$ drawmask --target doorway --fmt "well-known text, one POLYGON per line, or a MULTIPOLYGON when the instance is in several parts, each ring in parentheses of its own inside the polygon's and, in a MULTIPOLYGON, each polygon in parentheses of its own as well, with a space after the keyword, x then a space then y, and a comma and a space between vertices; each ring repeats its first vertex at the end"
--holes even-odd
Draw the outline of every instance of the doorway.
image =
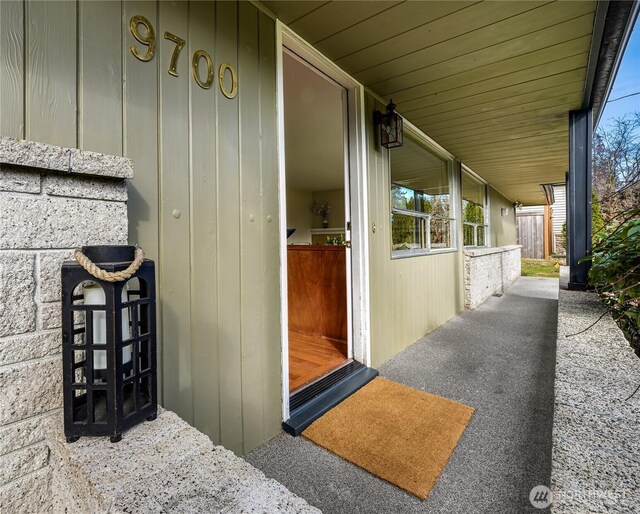
POLYGON ((286 212, 287 244, 287 318, 289 396, 294 395, 352 361, 351 316, 350 193, 348 114, 348 90, 289 49, 283 49, 283 66, 286 212))
MULTIPOLYGON (((277 57, 279 160, 280 256, 282 351, 282 426, 289 432, 288 420, 305 418, 305 423, 317 414, 317 402, 326 400, 325 406, 336 400, 333 392, 340 382, 344 391, 352 391, 358 375, 361 384, 370 374, 368 223, 365 135, 364 87, 277 20, 277 57), (325 298, 341 298, 342 306, 333 300, 325 303, 322 317, 318 308, 311 308, 308 321, 322 327, 322 319, 340 331, 332 332, 326 324, 320 331, 324 351, 317 350, 318 366, 303 378, 294 361, 298 348, 306 338, 293 339, 301 332, 295 324, 301 309, 295 294, 316 296, 303 302, 320 302, 318 296, 321 292, 325 298), (322 206, 326 200, 330 207, 326 224, 322 214, 314 215, 312 206, 322 206), (302 273, 302 279, 289 287, 289 253, 293 256, 291 267, 292 280, 302 273), (300 268, 315 259, 317 263, 309 265, 316 273, 304 273, 300 268), (324 93, 331 108, 319 109, 324 93), (316 171, 300 172, 310 163, 315 164, 316 171), (304 78, 317 87, 302 87, 304 78), (295 333, 290 346, 290 320, 295 333), (322 247, 317 255, 311 247, 322 247), (294 372, 290 374, 290 363, 294 364, 294 372), (327 386, 332 380, 335 387, 327 386)), ((299 430, 304 424, 297 423, 295 430, 299 430)))

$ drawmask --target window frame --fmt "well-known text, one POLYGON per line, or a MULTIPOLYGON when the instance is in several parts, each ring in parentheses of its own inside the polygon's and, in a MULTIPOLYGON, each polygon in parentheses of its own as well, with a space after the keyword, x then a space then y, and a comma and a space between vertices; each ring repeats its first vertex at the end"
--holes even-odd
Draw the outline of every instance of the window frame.
POLYGON ((464 249, 483 248, 491 247, 490 240, 490 203, 489 187, 488 183, 465 165, 461 163, 460 190, 460 215, 462 234, 462 244, 464 249), (473 181, 480 183, 484 188, 483 198, 484 204, 484 223, 476 223, 464 221, 464 176, 465 172, 473 181), (468 245, 464 245, 464 230, 465 226, 469 226, 473 227, 473 238, 474 244, 468 245), (485 232, 484 245, 477 245, 477 232, 478 227, 484 227, 485 232))
MULTIPOLYGON (((401 184, 395 183, 392 179, 392 171, 391 154, 388 154, 388 178, 389 224, 389 245, 392 260, 456 252, 459 250, 458 239, 458 220, 457 216, 458 210, 458 182, 455 171, 455 157, 405 120, 404 133, 405 139, 409 139, 424 150, 445 162, 447 169, 447 173, 449 189, 449 217, 445 217, 417 211, 412 211, 393 207, 392 189, 394 185, 409 189, 401 184), (392 218, 395 213, 421 219, 420 226, 424 223, 425 227, 421 229, 421 233, 425 240, 425 247, 406 250, 393 250, 393 233, 392 218), (449 221, 450 246, 443 248, 431 248, 431 219, 440 219, 449 221)), ((395 149, 390 149, 386 151, 391 153, 395 149)))

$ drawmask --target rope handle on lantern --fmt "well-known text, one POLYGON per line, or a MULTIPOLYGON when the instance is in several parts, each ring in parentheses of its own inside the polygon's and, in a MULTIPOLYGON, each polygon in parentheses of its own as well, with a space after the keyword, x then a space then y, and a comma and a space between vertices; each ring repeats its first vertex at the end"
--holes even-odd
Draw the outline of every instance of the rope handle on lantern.
POLYGON ((144 253, 141 247, 136 247, 134 260, 125 270, 114 272, 108 272, 102 269, 95 264, 83 253, 81 249, 75 249, 74 256, 76 260, 89 274, 98 279, 109 282, 118 282, 127 280, 135 274, 143 262, 144 258, 144 253))

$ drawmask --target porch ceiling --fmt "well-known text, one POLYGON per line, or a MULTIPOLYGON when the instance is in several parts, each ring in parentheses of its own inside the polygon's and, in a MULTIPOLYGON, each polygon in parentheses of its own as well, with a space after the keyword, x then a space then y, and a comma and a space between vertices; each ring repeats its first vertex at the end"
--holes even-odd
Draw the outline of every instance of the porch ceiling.
POLYGON ((286 24, 375 93, 396 103, 401 114, 444 147, 510 199, 529 204, 542 204, 546 200, 539 184, 563 182, 568 166, 568 111, 581 108, 596 7, 596 1, 549 2, 543 1, 493 1, 487 2, 453 1, 327 1, 292 2, 267 0, 262 2, 286 24))

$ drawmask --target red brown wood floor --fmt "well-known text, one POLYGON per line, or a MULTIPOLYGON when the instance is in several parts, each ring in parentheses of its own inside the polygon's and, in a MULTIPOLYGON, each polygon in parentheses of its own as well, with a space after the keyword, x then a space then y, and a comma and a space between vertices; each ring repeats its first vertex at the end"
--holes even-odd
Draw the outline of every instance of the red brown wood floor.
POLYGON ((289 388, 291 392, 331 371, 347 361, 347 347, 346 342, 325 338, 315 335, 308 335, 289 330, 289 388))

